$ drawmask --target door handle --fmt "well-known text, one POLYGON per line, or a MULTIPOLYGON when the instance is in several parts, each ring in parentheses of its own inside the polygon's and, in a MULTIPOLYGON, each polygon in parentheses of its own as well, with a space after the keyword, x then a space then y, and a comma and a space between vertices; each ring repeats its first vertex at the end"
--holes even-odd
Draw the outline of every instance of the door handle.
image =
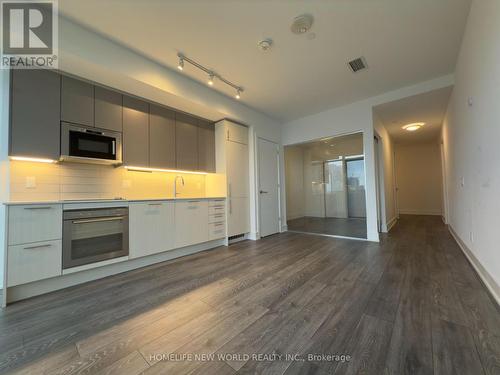
POLYGON ((266 194, 269 192, 261 190, 260 189, 260 194, 266 194))
POLYGON ((77 220, 71 222, 74 224, 80 224, 89 223, 100 222, 115 221, 122 220, 125 218, 122 216, 119 216, 115 217, 109 217, 93 219, 89 219, 77 220))

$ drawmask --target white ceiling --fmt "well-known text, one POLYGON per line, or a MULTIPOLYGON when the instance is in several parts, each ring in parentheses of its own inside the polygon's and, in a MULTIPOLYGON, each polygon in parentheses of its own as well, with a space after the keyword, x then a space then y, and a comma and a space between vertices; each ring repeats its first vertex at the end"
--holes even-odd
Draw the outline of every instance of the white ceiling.
MULTIPOLYGON (((314 0, 262 1, 225 0, 207 1, 178 0, 172 1, 148 0, 65 0, 58 3, 62 14, 167 66, 176 69, 178 50, 245 88, 243 102, 279 120, 287 121, 453 72, 471 0, 314 0), (304 35, 295 35, 290 32, 291 19, 303 13, 311 13, 315 19, 311 32, 316 33, 316 38, 311 40, 304 35), (347 61, 360 56, 366 57, 369 70, 355 74, 351 73, 347 65, 347 61), (273 49, 265 54, 257 48, 257 41, 270 36, 274 41, 273 49)), ((207 77, 186 66, 185 73, 194 79, 204 81, 207 77)), ((235 94, 217 82, 214 88, 230 95, 235 94)))
POLYGON ((383 123, 394 142, 398 143, 419 142, 430 141, 439 139, 442 124, 452 90, 452 86, 413 96, 374 107, 375 112, 383 123), (417 131, 411 132, 402 129, 403 125, 424 121, 425 125, 417 131))

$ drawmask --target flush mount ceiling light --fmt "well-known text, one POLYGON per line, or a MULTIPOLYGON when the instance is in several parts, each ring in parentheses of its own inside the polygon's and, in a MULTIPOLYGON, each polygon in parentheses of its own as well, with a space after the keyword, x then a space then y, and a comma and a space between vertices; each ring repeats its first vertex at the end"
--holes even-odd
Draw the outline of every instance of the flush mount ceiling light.
POLYGON ((213 86, 216 78, 220 81, 231 87, 236 90, 235 98, 240 100, 241 95, 244 90, 243 87, 239 86, 224 78, 216 72, 207 68, 204 66, 180 53, 178 53, 179 62, 178 67, 179 70, 183 71, 186 62, 204 72, 208 75, 207 85, 213 86))
POLYGON ((422 122, 418 122, 420 123, 415 123, 407 124, 401 128, 407 131, 413 132, 418 130, 426 124, 422 122))
POLYGON ((308 32, 311 28, 314 20, 312 15, 308 14, 304 14, 299 16, 295 17, 291 25, 291 31, 295 34, 304 34, 308 32))

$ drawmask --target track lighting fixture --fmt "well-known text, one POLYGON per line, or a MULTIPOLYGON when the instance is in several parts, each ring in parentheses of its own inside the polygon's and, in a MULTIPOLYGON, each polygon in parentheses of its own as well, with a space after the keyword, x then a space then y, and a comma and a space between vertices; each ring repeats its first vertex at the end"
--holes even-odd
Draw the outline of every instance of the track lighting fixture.
POLYGON ((224 78, 216 72, 207 68, 206 67, 187 57, 183 53, 178 53, 179 62, 178 67, 179 70, 183 71, 184 66, 185 62, 186 62, 208 74, 208 79, 207 84, 213 87, 215 78, 229 86, 230 86, 236 90, 235 99, 241 99, 241 93, 245 90, 241 87, 231 82, 224 78))

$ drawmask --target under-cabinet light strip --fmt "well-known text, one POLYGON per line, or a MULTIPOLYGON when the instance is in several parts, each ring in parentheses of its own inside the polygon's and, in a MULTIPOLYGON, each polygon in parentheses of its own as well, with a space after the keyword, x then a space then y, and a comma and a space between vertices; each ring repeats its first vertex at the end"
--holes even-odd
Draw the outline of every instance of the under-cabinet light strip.
POLYGON ((208 172, 191 171, 179 170, 165 169, 155 168, 143 167, 129 166, 125 166, 126 169, 132 171, 153 172, 167 172, 172 173, 191 174, 206 175, 207 173, 208 172))
POLYGON ((47 163, 56 163, 57 161, 57 160, 42 158, 25 157, 21 156, 11 156, 10 158, 11 160, 20 161, 34 162, 47 163))

